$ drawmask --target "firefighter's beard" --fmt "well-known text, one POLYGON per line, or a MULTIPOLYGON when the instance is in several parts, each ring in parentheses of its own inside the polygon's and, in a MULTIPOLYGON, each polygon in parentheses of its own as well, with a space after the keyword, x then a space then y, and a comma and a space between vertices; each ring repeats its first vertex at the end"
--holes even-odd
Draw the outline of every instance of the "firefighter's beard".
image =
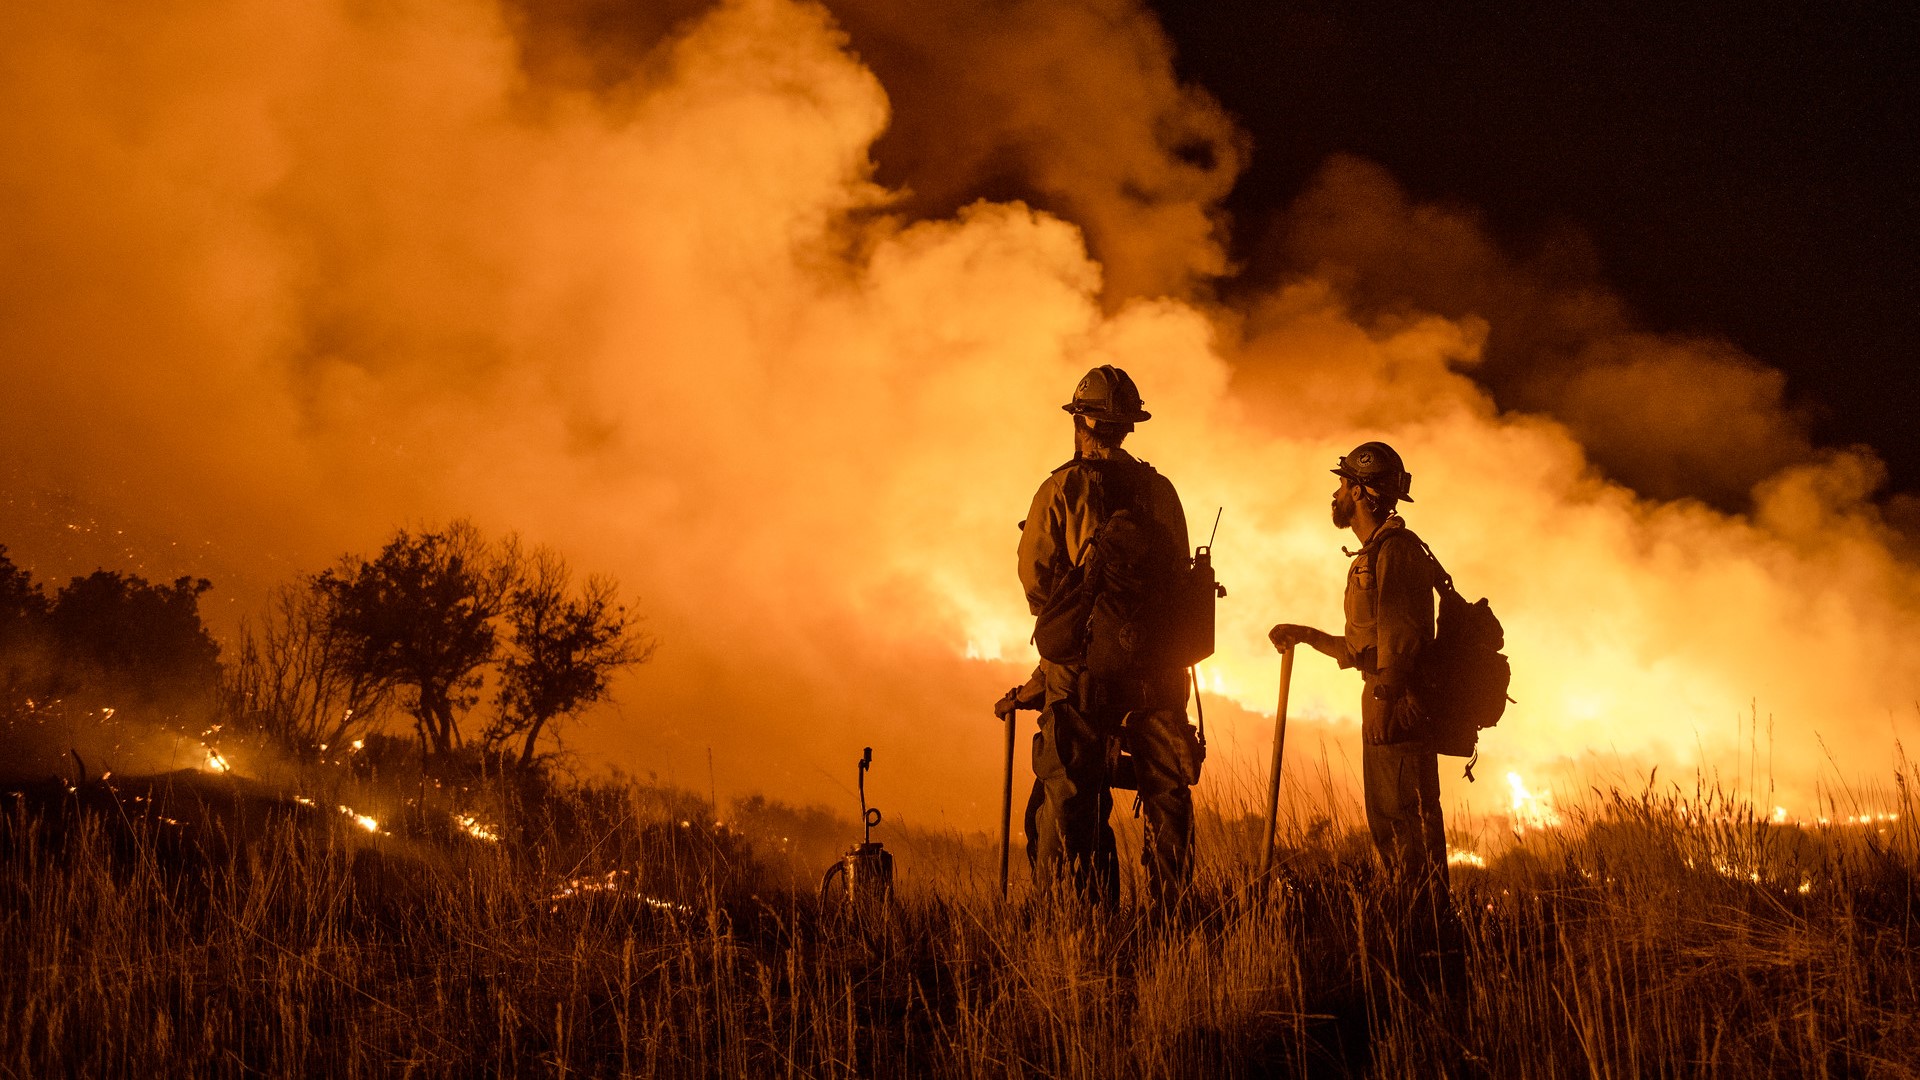
POLYGON ((1352 527, 1356 510, 1354 501, 1351 495, 1343 491, 1335 494, 1332 501, 1331 510, 1332 523, 1338 529, 1347 529, 1352 527))

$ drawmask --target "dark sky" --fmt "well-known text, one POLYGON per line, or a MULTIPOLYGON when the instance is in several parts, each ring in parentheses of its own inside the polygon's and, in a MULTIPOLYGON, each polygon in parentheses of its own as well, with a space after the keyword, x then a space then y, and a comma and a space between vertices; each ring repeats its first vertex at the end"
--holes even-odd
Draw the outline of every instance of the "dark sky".
POLYGON ((1354 0, 1154 0, 1176 45, 1181 76, 1208 87, 1254 136, 1253 163, 1230 199, 1237 243, 1255 275, 1264 227, 1328 154, 1345 150, 1384 164, 1415 196, 1471 204, 1503 242, 1517 245, 1567 224, 1590 235, 1609 280, 1652 329, 1720 334, 1789 376, 1790 396, 1814 409, 1819 442, 1874 444, 1892 467, 1894 488, 1920 491, 1920 372, 1910 334, 1920 288, 1916 47, 1920 45, 1920 3, 1490 3, 1410 5, 1354 0))

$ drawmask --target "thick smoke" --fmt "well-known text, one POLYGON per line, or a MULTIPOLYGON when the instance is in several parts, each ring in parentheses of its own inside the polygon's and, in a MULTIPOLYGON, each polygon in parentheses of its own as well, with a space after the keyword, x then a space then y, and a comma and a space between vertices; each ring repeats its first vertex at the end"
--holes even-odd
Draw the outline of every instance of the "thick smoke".
POLYGON ((1338 156, 1326 165, 1278 230, 1279 263, 1334 286, 1364 320, 1426 313, 1483 321, 1488 328, 1474 376, 1506 408, 1548 414, 1564 422, 1608 475, 1653 498, 1702 497, 1728 508, 1746 508, 1753 486, 1787 466, 1813 460, 1802 413, 1786 402, 1784 377, 1719 339, 1646 333, 1600 279, 1591 250, 1580 235, 1564 230, 1548 235, 1528 257, 1517 258, 1496 248, 1468 210, 1413 203, 1381 168, 1355 159, 1338 156))
MULTIPOLYGON (((1277 669, 1263 632, 1276 619, 1335 623, 1343 562, 1325 513, 1332 457, 1368 436, 1395 441, 1417 475, 1412 519, 1470 591, 1492 595, 1508 624, 1521 705, 1485 745, 1496 768, 1730 765, 1749 703, 1774 720, 1779 774, 1804 793, 1821 768, 1816 732, 1845 770, 1875 767, 1920 689, 1920 663, 1898 648, 1918 624, 1915 574, 1888 554, 1868 456, 1814 453, 1781 403, 1779 376, 1717 345, 1644 335, 1591 280, 1505 259, 1459 214, 1412 205, 1369 166, 1337 162, 1296 213, 1299 275, 1232 311, 1199 299, 1224 266, 1214 205, 1230 183, 1243 142, 1199 92, 1177 86, 1159 30, 1131 4, 930 6, 911 22, 887 5, 738 0, 619 20, 592 2, 541 15, 470 0, 254 6, 208 1, 132 11, 85 2, 17 7, 0 16, 0 243, 0 347, 13 382, 0 408, 0 450, 15 463, 2 537, 45 577, 69 568, 59 534, 25 512, 58 492, 100 522, 193 552, 148 573, 204 572, 242 609, 276 579, 376 545, 392 527, 468 514, 621 577, 664 645, 580 739, 597 759, 705 787, 758 787, 795 799, 836 797, 860 745, 877 748, 876 798, 975 827, 997 808, 997 733, 987 706, 1030 665, 1029 624, 1012 571, 1014 524, 1038 481, 1071 450, 1059 404, 1086 366, 1113 361, 1135 373, 1155 415, 1134 441, 1181 488, 1196 534, 1225 505, 1218 560, 1231 591, 1208 684, 1248 709, 1268 708, 1277 669), (1750 515, 1640 496, 1595 472, 1595 459, 1659 496, 1752 494, 1750 515), (972 201, 1001 182, 1036 197, 972 201)), ((1304 659, 1295 708, 1351 733, 1353 679, 1304 659)), ((1266 745, 1259 716, 1234 709, 1218 733, 1249 768, 1266 745)))
MULTIPOLYGON (((1187 293, 1227 271, 1218 203, 1227 195, 1246 155, 1245 139, 1204 89, 1177 83, 1165 35, 1152 15, 1135 0, 894 3, 889 0, 828 0, 826 5, 860 61, 881 79, 893 108, 891 122, 874 145, 876 179, 890 188, 889 208, 912 218, 943 217, 983 197, 1021 200, 1077 223, 1103 268, 1103 298, 1111 306, 1132 297, 1187 293)), ((586 88, 612 104, 630 98, 660 39, 713 5, 703 0, 676 0, 640 11, 619 0, 570 0, 565 3, 515 3, 524 62, 541 85, 586 88)))

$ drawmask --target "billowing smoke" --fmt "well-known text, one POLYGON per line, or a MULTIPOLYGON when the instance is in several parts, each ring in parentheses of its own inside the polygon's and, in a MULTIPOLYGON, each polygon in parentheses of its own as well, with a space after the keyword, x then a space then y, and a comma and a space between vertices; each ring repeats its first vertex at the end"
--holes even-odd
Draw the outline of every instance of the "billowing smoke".
POLYGON ((1812 460, 1802 415, 1785 401, 1783 373, 1765 367, 1722 340, 1646 333, 1599 279, 1593 255, 1582 237, 1565 231, 1550 234, 1525 258, 1515 258, 1492 245, 1469 211, 1412 203, 1382 169, 1357 160, 1336 156, 1298 201, 1279 234, 1279 263, 1334 286, 1363 320, 1427 313, 1484 321, 1487 329, 1475 377, 1506 408, 1551 415, 1569 427, 1593 461, 1640 493, 1661 498, 1702 497, 1729 508, 1745 508, 1754 485, 1789 465, 1812 460))
MULTIPOLYGON (((1064 216, 1081 227, 1103 267, 1103 297, 1110 305, 1131 297, 1184 293, 1227 270, 1217 203, 1226 196, 1245 159, 1245 140, 1204 90, 1175 80, 1165 35, 1138 0, 893 3, 888 0, 827 0, 858 59, 880 78, 892 107, 891 121, 874 144, 875 178, 889 187, 888 209, 915 218, 945 216, 981 198, 1017 199, 1064 216)), ((710 0, 676 0, 640 11, 620 0, 572 0, 558 4, 513 1, 525 62, 542 84, 590 89, 607 102, 627 97, 660 41, 677 25, 711 7, 710 0)))
MULTIPOLYGON (((620 576, 663 645, 579 739, 595 759, 705 787, 756 787, 799 799, 836 797, 860 745, 876 747, 894 807, 975 827, 997 806, 998 735, 987 706, 1030 665, 1029 622, 1013 574, 1014 525, 1039 479, 1071 451, 1060 403, 1088 365, 1118 362, 1135 374, 1155 415, 1133 442, 1180 487, 1197 535, 1221 505, 1222 651, 1204 675, 1222 699, 1269 710, 1277 667, 1263 633, 1277 619, 1337 624, 1343 560, 1326 512, 1332 458, 1370 436, 1400 446, 1417 478, 1411 518, 1471 593, 1492 595, 1508 626, 1520 705, 1484 745, 1496 768, 1728 766, 1745 754, 1743 717, 1772 718, 1775 773, 1803 796, 1831 754, 1845 774, 1878 767, 1919 692, 1920 577, 1889 554, 1870 455, 1814 451, 1782 399, 1779 375, 1719 344, 1647 335, 1578 267, 1503 257, 1461 213, 1413 205, 1369 165, 1336 161, 1296 210, 1287 244, 1298 273, 1244 305, 1208 302, 1208 282, 1226 269, 1216 208, 1246 147, 1205 95, 1177 85, 1160 31, 1132 4, 914 5, 725 1, 631 18, 586 1, 538 13, 471 0, 252 6, 212 1, 124 10, 85 1, 0 14, 1 351, 8 368, 0 450, 13 464, 1 537, 44 577, 79 569, 65 524, 134 534, 149 575, 208 574, 240 614, 276 579, 376 545, 394 526, 468 515, 620 576)), ((1350 725, 1357 685, 1308 657, 1294 698, 1302 714, 1350 725)), ((1247 768, 1266 746, 1259 716, 1225 709, 1217 732, 1247 768)))

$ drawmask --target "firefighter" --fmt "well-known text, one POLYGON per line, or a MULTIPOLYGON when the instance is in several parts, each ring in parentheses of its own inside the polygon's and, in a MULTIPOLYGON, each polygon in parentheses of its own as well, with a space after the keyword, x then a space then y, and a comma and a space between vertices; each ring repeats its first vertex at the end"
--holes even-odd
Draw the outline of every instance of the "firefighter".
MULTIPOLYGON (((1028 686, 1008 694, 995 709, 1002 716, 1015 707, 1042 709, 1031 753, 1036 780, 1026 819, 1029 854, 1038 882, 1066 880, 1085 897, 1111 905, 1118 900, 1118 867, 1110 821, 1113 782, 1132 780, 1147 818, 1143 856, 1155 910, 1166 911, 1191 878, 1191 784, 1198 771, 1200 747, 1185 714, 1187 683, 1182 668, 1144 665, 1119 677, 1095 677, 1084 664, 1043 661, 1028 686), (1116 776, 1122 749, 1130 756, 1131 778, 1116 776)), ((1167 560, 1186 559, 1187 521, 1173 484, 1121 448, 1135 424, 1149 419, 1133 380, 1119 367, 1101 366, 1087 372, 1064 409, 1073 419, 1074 457, 1043 481, 1023 522, 1017 569, 1031 610, 1039 617, 1075 567, 1088 556, 1095 531, 1124 508, 1148 529, 1167 560)))
POLYGON ((1345 592, 1345 631, 1339 637, 1309 626, 1282 623, 1273 627, 1269 638, 1278 650, 1303 643, 1362 675, 1363 794, 1366 817, 1374 844, 1394 881, 1407 891, 1409 902, 1421 905, 1415 928, 1426 925, 1445 938, 1452 923, 1436 752, 1425 742, 1427 718, 1409 687, 1416 659, 1434 639, 1435 566, 1396 508, 1411 501, 1409 476, 1398 453, 1383 442, 1366 442, 1341 459, 1332 471, 1340 480, 1331 502, 1334 527, 1351 530, 1362 543, 1357 551, 1342 550, 1351 557, 1345 592))

